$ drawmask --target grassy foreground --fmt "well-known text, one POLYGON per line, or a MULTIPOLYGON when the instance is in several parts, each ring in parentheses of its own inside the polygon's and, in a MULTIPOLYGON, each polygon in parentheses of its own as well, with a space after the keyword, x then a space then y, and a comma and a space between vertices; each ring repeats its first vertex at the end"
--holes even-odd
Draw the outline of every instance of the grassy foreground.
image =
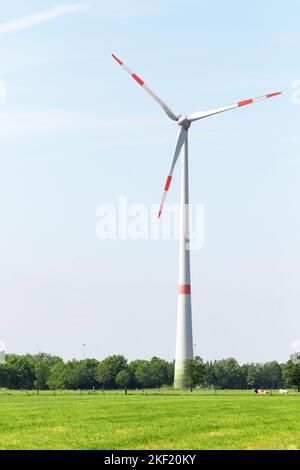
POLYGON ((201 391, 187 392, 159 391, 148 391, 146 395, 142 392, 131 392, 126 396, 122 392, 89 393, 69 392, 56 394, 44 392, 37 395, 24 392, 0 392, 0 449, 164 449, 292 449, 300 449, 300 394, 290 392, 289 396, 280 396, 274 391, 272 396, 254 396, 253 392, 241 391, 225 391, 211 392, 201 391))

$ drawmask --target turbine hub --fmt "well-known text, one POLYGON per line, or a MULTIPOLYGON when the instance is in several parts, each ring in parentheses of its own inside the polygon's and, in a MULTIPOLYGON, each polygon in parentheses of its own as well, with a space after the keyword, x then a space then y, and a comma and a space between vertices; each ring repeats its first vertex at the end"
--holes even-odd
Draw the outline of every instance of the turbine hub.
POLYGON ((180 116, 180 118, 178 120, 178 125, 182 127, 187 130, 188 130, 191 124, 192 123, 188 120, 187 116, 180 116))

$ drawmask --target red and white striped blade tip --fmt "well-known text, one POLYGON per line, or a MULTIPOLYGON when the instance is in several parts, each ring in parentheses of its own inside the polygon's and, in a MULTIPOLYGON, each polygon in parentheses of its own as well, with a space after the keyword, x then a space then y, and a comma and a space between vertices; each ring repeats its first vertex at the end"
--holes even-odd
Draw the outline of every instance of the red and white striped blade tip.
MULTIPOLYGON (((120 65, 125 69, 127 73, 129 73, 134 80, 141 86, 144 87, 145 84, 143 80, 135 73, 130 70, 116 55, 112 54, 112 56, 117 62, 120 65)), ((148 91, 149 93, 149 90, 148 91)))
POLYGON ((268 94, 267 97, 268 98, 269 98, 283 94, 283 93, 281 90, 280 92, 276 92, 268 94))
POLYGON ((111 54, 114 59, 121 65, 123 65, 123 63, 117 56, 112 53, 113 54, 111 54))
POLYGON ((272 98, 274 97, 282 94, 282 92, 276 92, 272 93, 258 97, 241 101, 237 103, 238 107, 241 107, 250 104, 254 103, 261 100, 272 98))

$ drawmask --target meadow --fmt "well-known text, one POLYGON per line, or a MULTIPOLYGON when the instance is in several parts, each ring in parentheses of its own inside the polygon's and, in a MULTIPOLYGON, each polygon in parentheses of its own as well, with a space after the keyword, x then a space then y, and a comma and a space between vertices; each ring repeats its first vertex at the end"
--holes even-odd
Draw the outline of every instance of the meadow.
POLYGON ((252 391, 210 391, 196 390, 192 392, 179 392, 170 390, 152 391, 129 391, 127 396, 122 391, 90 392, 40 392, 41 393, 0 391, 0 449, 102 449, 106 450, 143 449, 147 450, 190 449, 281 449, 300 450, 300 393, 290 391, 288 396, 280 396, 277 391, 268 396, 255 396, 252 391))

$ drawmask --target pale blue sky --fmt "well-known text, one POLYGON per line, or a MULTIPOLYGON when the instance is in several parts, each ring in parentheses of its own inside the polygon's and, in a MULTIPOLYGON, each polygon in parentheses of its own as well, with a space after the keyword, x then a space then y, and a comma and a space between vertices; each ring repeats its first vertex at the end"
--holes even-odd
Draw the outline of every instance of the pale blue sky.
MULTIPOLYGON (((208 119, 195 125, 190 134, 191 202, 205 205, 205 244, 203 250, 192 253, 193 312, 195 352, 206 359, 234 356, 241 361, 286 360, 292 352, 292 343, 300 338, 300 281, 299 215, 300 185, 299 124, 300 106, 292 105, 292 82, 300 78, 300 4, 296 1, 254 1, 249 4, 232 1, 87 1, 82 11, 71 12, 18 31, 1 33, 1 25, 58 6, 56 1, 12 0, 2 6, 0 24, 0 80, 5 81, 8 89, 8 105, 0 107, 1 172, 0 293, 0 339, 6 342, 8 351, 21 353, 45 350, 69 358, 82 356, 82 344, 86 343, 87 355, 99 358, 119 352, 130 358, 158 356, 173 359, 175 344, 178 249, 175 241, 122 241, 100 242, 96 237, 96 207, 103 202, 116 203, 120 195, 127 195, 129 201, 150 204, 159 202, 177 131, 176 127, 139 87, 112 60, 110 53, 114 51, 172 106, 185 114, 279 90, 286 92, 282 97, 208 119)), ((169 201, 176 202, 179 196, 179 173, 177 169, 169 201)), ((74 5, 66 0, 60 4, 74 5)))

